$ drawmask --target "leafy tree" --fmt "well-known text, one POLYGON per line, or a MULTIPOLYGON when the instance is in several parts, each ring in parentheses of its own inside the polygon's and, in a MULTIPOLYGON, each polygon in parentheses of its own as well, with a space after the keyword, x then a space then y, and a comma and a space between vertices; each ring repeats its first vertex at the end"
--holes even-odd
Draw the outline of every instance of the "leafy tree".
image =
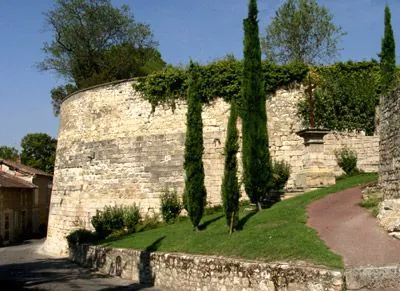
POLYGON ((267 195, 268 189, 268 184, 271 174, 270 156, 268 146, 266 106, 266 95, 264 91, 262 76, 261 54, 257 15, 258 13, 256 0, 249 0, 249 7, 248 18, 244 20, 244 52, 241 108, 243 143, 243 155, 242 153, 244 176, 244 183, 246 192, 252 203, 257 204, 259 210, 261 210, 261 199, 267 195))
POLYGON ((5 146, 0 146, 0 159, 11 160, 15 161, 19 159, 19 154, 17 149, 13 147, 5 146))
MULTIPOLYGON (((39 65, 40 70, 53 71, 70 82, 75 89, 80 89, 99 84, 116 80, 146 75, 150 72, 162 69, 165 64, 156 48, 157 44, 154 40, 151 29, 147 24, 136 22, 127 5, 120 8, 113 7, 110 0, 56 0, 54 8, 44 14, 46 22, 53 33, 53 41, 44 43, 43 49, 47 57, 39 65)), ((64 93, 71 93, 70 88, 62 88, 58 87, 52 92, 53 104, 59 107, 59 101, 66 97, 64 93)))
POLYGON ((384 21, 385 23, 384 36, 382 40, 380 59, 381 77, 382 92, 386 93, 391 88, 393 87, 395 79, 396 63, 395 46, 395 42, 393 34, 393 30, 391 24, 391 14, 390 9, 386 4, 385 9, 385 17, 384 21))
POLYGON ((202 218, 206 201, 206 189, 204 183, 204 168, 202 158, 204 149, 203 140, 202 107, 201 97, 199 94, 200 79, 199 66, 191 62, 189 70, 188 100, 187 101, 188 106, 187 117, 187 127, 185 144, 184 163, 184 167, 186 176, 185 183, 185 205, 194 228, 198 228, 201 218, 202 218))
POLYGON ((221 193, 226 220, 230 230, 230 234, 237 227, 239 206, 240 191, 237 174, 238 167, 237 158, 236 156, 239 148, 238 142, 237 117, 236 106, 234 102, 232 102, 227 131, 227 137, 224 150, 225 158, 224 174, 222 182, 221 193))
POLYGON ((326 7, 320 6, 316 0, 286 0, 278 10, 275 16, 266 30, 266 35, 262 40, 262 48, 267 57, 276 62, 285 64, 294 61, 300 61, 309 64, 314 64, 327 61, 336 56, 338 51, 337 44, 340 39, 344 34, 341 28, 333 23, 333 17, 326 7))
POLYGON ((21 146, 22 150, 21 155, 21 162, 26 165, 39 169, 48 173, 52 174, 54 170, 55 157, 56 151, 57 141, 53 138, 47 134, 43 133, 32 133, 24 136, 21 142, 21 146))

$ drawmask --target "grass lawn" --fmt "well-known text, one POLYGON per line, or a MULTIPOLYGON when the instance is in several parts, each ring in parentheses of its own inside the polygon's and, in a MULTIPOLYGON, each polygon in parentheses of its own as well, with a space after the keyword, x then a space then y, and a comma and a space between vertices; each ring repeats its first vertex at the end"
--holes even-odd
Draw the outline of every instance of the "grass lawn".
POLYGON ((205 254, 266 261, 304 261, 312 264, 323 265, 334 268, 343 268, 342 258, 330 251, 318 236, 317 232, 306 226, 307 219, 306 206, 315 200, 323 197, 331 193, 377 180, 377 174, 363 174, 339 180, 334 186, 309 192, 303 195, 280 202, 269 208, 257 213, 241 210, 240 217, 244 223, 242 230, 229 235, 224 216, 222 212, 204 217, 202 221, 206 228, 201 231, 193 231, 189 220, 185 219, 174 224, 164 226, 154 229, 124 236, 116 240, 104 243, 105 245, 118 248, 130 248, 143 250, 205 254))

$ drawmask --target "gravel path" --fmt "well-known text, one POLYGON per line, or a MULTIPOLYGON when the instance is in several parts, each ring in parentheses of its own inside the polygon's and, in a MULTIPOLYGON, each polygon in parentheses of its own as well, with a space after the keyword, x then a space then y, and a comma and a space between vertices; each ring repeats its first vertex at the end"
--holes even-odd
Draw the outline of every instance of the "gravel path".
POLYGON ((345 265, 348 266, 366 266, 368 265, 379 266, 391 265, 400 263, 400 240, 392 238, 379 226, 377 219, 370 214, 364 209, 357 204, 361 201, 361 188, 352 188, 341 192, 335 193, 314 202, 308 208, 308 213, 309 217, 308 224, 312 227, 317 230, 320 236, 332 250, 343 256, 345 265))

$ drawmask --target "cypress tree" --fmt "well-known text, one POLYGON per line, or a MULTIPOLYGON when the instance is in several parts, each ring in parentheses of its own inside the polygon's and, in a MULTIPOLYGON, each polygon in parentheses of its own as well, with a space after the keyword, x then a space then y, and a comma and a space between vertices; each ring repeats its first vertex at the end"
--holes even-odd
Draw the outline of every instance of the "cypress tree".
POLYGON ((395 46, 395 42, 392 29, 391 22, 391 14, 390 9, 387 4, 385 7, 385 15, 384 19, 385 25, 384 32, 384 36, 382 40, 381 52, 380 57, 381 57, 380 62, 381 76, 382 92, 386 93, 393 87, 395 78, 396 63, 395 46))
POLYGON ((204 168, 202 160, 203 150, 204 152, 203 139, 202 108, 201 96, 199 94, 200 79, 199 76, 199 66, 191 62, 189 70, 189 78, 188 97, 187 101, 188 107, 187 116, 187 127, 185 143, 184 166, 186 176, 185 183, 185 200, 188 214, 194 228, 198 228, 201 219, 203 215, 206 198, 206 189, 204 183, 204 168))
POLYGON ((224 173, 221 190, 222 201, 227 223, 231 234, 236 227, 238 222, 239 198, 240 194, 237 174, 238 166, 236 157, 239 147, 238 143, 237 116, 236 106, 232 100, 229 121, 228 120, 227 136, 224 150, 225 158, 224 173))
POLYGON ((266 108, 265 107, 266 97, 263 88, 261 60, 261 53, 257 15, 258 13, 256 0, 250 0, 249 5, 248 18, 243 20, 244 28, 244 65, 243 70, 241 110, 243 142, 243 165, 245 190, 252 203, 257 204, 259 210, 261 210, 261 199, 267 195, 268 189, 268 184, 271 174, 271 170, 268 145, 266 108))

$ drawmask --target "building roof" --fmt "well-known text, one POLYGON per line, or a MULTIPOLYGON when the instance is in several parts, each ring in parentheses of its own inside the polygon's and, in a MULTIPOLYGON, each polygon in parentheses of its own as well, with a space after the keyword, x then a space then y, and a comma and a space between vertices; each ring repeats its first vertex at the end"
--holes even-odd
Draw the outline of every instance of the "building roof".
POLYGON ((16 177, 0 171, 0 188, 26 188, 30 189, 37 188, 37 186, 33 184, 21 179, 16 177))
POLYGON ((26 173, 33 175, 39 175, 52 177, 52 175, 38 169, 32 168, 34 167, 27 166, 15 161, 7 160, 0 160, 0 164, 2 164, 7 165, 7 166, 20 171, 26 173))

